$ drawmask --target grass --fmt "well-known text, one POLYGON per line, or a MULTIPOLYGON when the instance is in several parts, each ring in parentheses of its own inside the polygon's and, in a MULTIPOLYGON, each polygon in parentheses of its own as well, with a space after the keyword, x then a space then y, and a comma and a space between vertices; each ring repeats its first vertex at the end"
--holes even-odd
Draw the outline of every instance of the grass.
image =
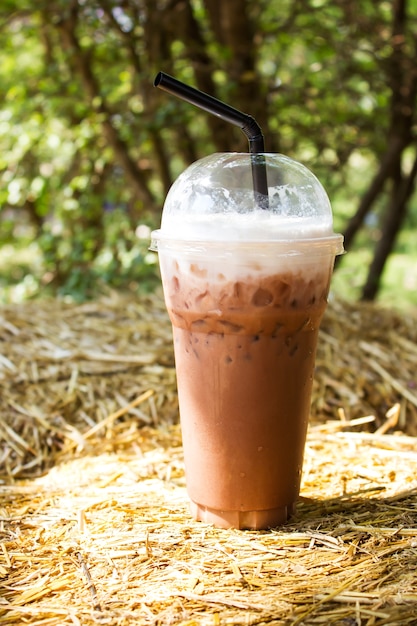
MULTIPOLYGON (((376 300, 385 306, 405 311, 410 308, 417 308, 417 251, 405 252, 391 254, 385 267, 380 290, 376 300)), ((348 252, 335 272, 332 281, 332 290, 334 294, 350 301, 360 299, 361 291, 367 275, 367 271, 372 258, 372 253, 370 249, 362 247, 348 252)))
MULTIPOLYGON (((402 311, 417 308, 417 250, 415 244, 416 226, 411 218, 399 235, 394 249, 387 261, 381 279, 381 285, 376 300, 383 305, 402 311)), ((360 300, 361 292, 366 280, 369 267, 373 257, 375 245, 380 235, 379 227, 371 220, 371 225, 365 225, 358 234, 353 246, 343 257, 333 276, 332 285, 332 291, 335 295, 340 296, 349 301, 360 300)), ((336 230, 343 231, 343 223, 338 224, 336 219, 336 230)))

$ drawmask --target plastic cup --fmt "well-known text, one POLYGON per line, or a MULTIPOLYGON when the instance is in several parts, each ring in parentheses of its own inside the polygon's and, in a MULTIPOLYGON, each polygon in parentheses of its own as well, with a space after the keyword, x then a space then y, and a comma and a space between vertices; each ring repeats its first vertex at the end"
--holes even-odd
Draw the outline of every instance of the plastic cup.
POLYGON ((161 229, 152 233, 152 248, 158 250, 165 300, 172 324, 187 486, 193 517, 223 528, 262 529, 285 523, 294 511, 299 493, 319 327, 326 305, 335 256, 343 251, 342 237, 333 233, 331 207, 326 194, 315 176, 303 166, 281 155, 265 154, 269 186, 269 210, 265 211, 256 206, 251 185, 251 162, 248 154, 216 154, 195 163, 180 176, 169 192, 164 208, 161 229))

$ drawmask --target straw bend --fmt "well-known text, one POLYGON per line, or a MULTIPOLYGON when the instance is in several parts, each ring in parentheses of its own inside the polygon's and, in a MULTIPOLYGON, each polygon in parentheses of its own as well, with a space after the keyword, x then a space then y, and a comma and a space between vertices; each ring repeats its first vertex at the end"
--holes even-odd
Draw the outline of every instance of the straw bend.
POLYGON ((249 140, 250 152, 253 154, 260 153, 264 153, 264 137, 262 132, 258 124, 255 119, 251 116, 247 114, 247 124, 241 127, 244 133, 249 140))

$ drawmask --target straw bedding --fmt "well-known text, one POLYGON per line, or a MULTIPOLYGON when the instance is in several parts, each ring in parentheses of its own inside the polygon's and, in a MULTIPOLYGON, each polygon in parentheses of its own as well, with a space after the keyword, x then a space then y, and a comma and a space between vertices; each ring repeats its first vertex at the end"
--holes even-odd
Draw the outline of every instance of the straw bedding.
POLYGON ((43 301, 3 307, 0 313, 0 624, 75 625, 178 625, 187 626, 332 624, 370 626, 417 624, 417 317, 396 314, 375 306, 331 302, 322 326, 301 494, 296 516, 284 527, 263 532, 225 531, 190 520, 187 507, 170 328, 160 293, 138 299, 113 293, 96 302, 79 305, 43 301))

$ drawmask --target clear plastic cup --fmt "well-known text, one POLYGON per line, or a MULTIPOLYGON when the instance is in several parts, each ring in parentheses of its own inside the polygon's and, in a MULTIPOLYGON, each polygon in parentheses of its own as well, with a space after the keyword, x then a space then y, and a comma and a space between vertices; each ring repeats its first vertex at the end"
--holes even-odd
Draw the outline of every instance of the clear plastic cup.
POLYGON ((293 512, 299 493, 319 327, 326 305, 335 256, 343 251, 342 236, 333 233, 331 206, 324 189, 312 173, 300 164, 282 155, 265 154, 269 192, 269 209, 258 207, 252 188, 251 155, 227 153, 211 155, 190 166, 175 182, 166 199, 160 230, 152 232, 152 249, 158 250, 165 300, 172 324, 187 486, 193 517, 223 527, 259 529, 277 526, 285 522, 293 512))

